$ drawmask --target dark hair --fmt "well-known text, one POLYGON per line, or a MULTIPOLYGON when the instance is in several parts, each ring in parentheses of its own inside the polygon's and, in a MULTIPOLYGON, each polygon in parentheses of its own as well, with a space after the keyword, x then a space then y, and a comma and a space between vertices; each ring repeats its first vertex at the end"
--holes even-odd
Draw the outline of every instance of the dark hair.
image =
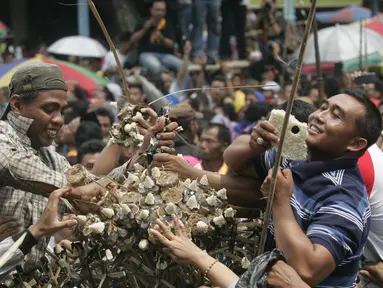
POLYGON ((241 74, 239 73, 234 73, 231 78, 231 80, 235 80, 233 79, 237 77, 241 78, 241 74))
POLYGON ((214 81, 218 81, 226 83, 226 81, 225 76, 219 73, 215 75, 211 78, 211 83, 214 81))
POLYGON ((152 8, 155 3, 162 2, 166 4, 166 1, 164 0, 152 0, 151 6, 152 8))
POLYGON ((81 121, 81 122, 75 134, 75 145, 78 150, 80 148, 83 143, 87 142, 89 140, 102 140, 103 138, 102 132, 100 126, 95 123, 91 121, 81 121))
POLYGON ((219 123, 210 123, 204 128, 203 132, 204 131, 210 130, 216 128, 218 129, 218 134, 217 136, 219 141, 221 142, 229 145, 231 142, 231 133, 229 129, 224 125, 219 123))
POLYGON ((81 163, 82 160, 86 154, 90 154, 99 153, 104 149, 105 145, 103 141, 101 140, 96 140, 92 139, 94 140, 90 140, 83 143, 78 150, 77 159, 78 163, 81 163))
POLYGON ((131 88, 136 88, 140 90, 141 90, 142 94, 144 92, 143 89, 143 88, 142 84, 138 83, 130 83, 129 86, 131 88))
POLYGON ((75 116, 77 117, 77 116, 81 117, 86 115, 88 110, 89 104, 88 102, 82 101, 77 101, 72 104, 72 110, 75 116))
MULTIPOLYGON (((297 120, 304 123, 308 123, 308 119, 310 114, 311 114, 317 110, 315 106, 311 104, 301 100, 294 100, 291 113, 297 120)), ((287 103, 287 101, 280 105, 279 109, 286 110, 288 101, 287 103)))
POLYGON ((263 117, 267 117, 268 113, 270 109, 270 104, 266 102, 255 102, 251 103, 245 112, 245 119, 246 119, 251 122, 255 122, 263 118, 263 117))
POLYGON ((356 126, 360 137, 367 139, 367 146, 362 152, 363 152, 376 142, 380 135, 382 130, 382 122, 380 112, 379 110, 373 102, 371 102, 363 90, 358 88, 354 88, 350 89, 346 89, 342 90, 342 93, 351 96, 357 100, 362 103, 366 110, 364 116, 360 117, 356 120, 356 126))
POLYGON ((189 97, 189 103, 192 108, 196 111, 198 112, 200 107, 200 100, 197 98, 195 98, 189 97))
POLYGON ((225 103, 218 106, 221 107, 225 116, 227 116, 230 120, 231 121, 236 121, 237 116, 235 110, 234 105, 230 103, 225 103))
POLYGON ((114 102, 115 100, 115 98, 113 94, 109 89, 108 87, 104 87, 104 89, 103 89, 105 93, 106 97, 105 95, 105 100, 107 101, 114 102))
POLYGON ((325 93, 328 98, 335 95, 339 94, 341 89, 340 87, 340 83, 338 79, 334 77, 326 77, 325 80, 325 93))
POLYGON ((125 42, 129 42, 131 39, 132 33, 131 33, 127 31, 127 32, 122 33, 119 38, 119 41, 120 43, 125 42))
POLYGON ((101 107, 96 110, 95 109, 95 113, 97 116, 108 117, 112 126, 113 122, 114 124, 114 117, 111 111, 104 107, 101 107))

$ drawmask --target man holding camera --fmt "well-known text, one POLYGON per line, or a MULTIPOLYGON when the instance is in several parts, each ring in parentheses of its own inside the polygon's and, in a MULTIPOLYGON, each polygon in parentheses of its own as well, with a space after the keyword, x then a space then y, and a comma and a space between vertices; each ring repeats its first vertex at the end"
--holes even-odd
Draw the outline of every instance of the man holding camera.
POLYGON ((182 62, 181 59, 174 55, 174 50, 177 46, 175 39, 175 32, 173 27, 167 21, 165 17, 167 8, 165 0, 154 0, 150 9, 150 13, 151 17, 142 25, 140 25, 132 37, 131 42, 138 44, 140 54, 139 58, 139 62, 141 66, 148 69, 153 76, 161 75, 162 65, 168 69, 178 73, 182 62))
POLYGON ((283 27, 285 26, 285 22, 282 15, 277 13, 276 4, 276 0, 262 0, 262 8, 260 14, 257 19, 257 28, 263 30, 262 38, 260 42, 262 43, 261 46, 262 53, 267 43, 271 41, 276 42, 281 46, 284 41, 284 32, 283 27))

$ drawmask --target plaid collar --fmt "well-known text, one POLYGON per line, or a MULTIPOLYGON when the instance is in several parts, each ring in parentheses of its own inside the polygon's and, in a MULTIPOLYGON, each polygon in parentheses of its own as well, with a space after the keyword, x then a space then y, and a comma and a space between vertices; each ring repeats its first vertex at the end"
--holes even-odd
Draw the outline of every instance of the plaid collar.
POLYGON ((16 132, 20 139, 22 143, 23 144, 27 146, 31 146, 31 142, 28 136, 27 137, 27 132, 34 120, 29 118, 24 117, 19 115, 16 115, 14 112, 10 111, 7 116, 7 120, 10 125, 16 132))

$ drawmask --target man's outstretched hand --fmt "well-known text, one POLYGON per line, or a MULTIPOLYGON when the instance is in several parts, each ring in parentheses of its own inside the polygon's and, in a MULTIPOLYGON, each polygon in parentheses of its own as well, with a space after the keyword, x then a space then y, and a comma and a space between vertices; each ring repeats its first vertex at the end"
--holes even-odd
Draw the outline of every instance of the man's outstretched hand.
POLYGON ((56 190, 50 194, 47 205, 45 209, 38 222, 30 227, 29 229, 32 235, 37 239, 49 236, 53 236, 57 232, 65 228, 71 227, 77 224, 76 216, 72 215, 66 220, 60 221, 58 218, 58 210, 60 199, 61 197, 66 198, 72 196, 72 191, 71 187, 66 189, 60 189, 56 190))

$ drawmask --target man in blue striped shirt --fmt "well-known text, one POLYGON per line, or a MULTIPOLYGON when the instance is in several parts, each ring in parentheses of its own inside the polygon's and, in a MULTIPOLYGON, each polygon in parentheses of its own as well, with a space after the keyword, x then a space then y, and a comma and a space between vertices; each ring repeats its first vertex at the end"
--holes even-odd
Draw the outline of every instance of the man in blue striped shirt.
MULTIPOLYGON (((322 106, 309 116, 308 129, 309 136, 306 141, 309 151, 309 161, 291 161, 284 159, 277 177, 276 189, 266 249, 277 247, 283 251, 290 265, 295 269, 304 281, 312 287, 353 287, 357 277, 358 265, 368 233, 370 222, 370 211, 365 186, 357 165, 357 160, 378 138, 382 127, 379 112, 374 104, 367 99, 362 90, 350 89, 323 102, 322 106)), ((262 191, 267 191, 271 181, 270 170, 274 164, 276 154, 274 150, 267 151, 269 142, 278 141, 273 125, 269 122, 265 121, 258 124, 254 129, 251 137, 237 138, 224 154, 225 161, 234 172, 243 175, 248 175, 248 167, 255 167, 253 174, 259 179, 264 181, 262 191)), ((253 198, 253 204, 258 205, 261 197, 260 191, 252 191, 245 201, 250 203, 249 199, 253 198)))

